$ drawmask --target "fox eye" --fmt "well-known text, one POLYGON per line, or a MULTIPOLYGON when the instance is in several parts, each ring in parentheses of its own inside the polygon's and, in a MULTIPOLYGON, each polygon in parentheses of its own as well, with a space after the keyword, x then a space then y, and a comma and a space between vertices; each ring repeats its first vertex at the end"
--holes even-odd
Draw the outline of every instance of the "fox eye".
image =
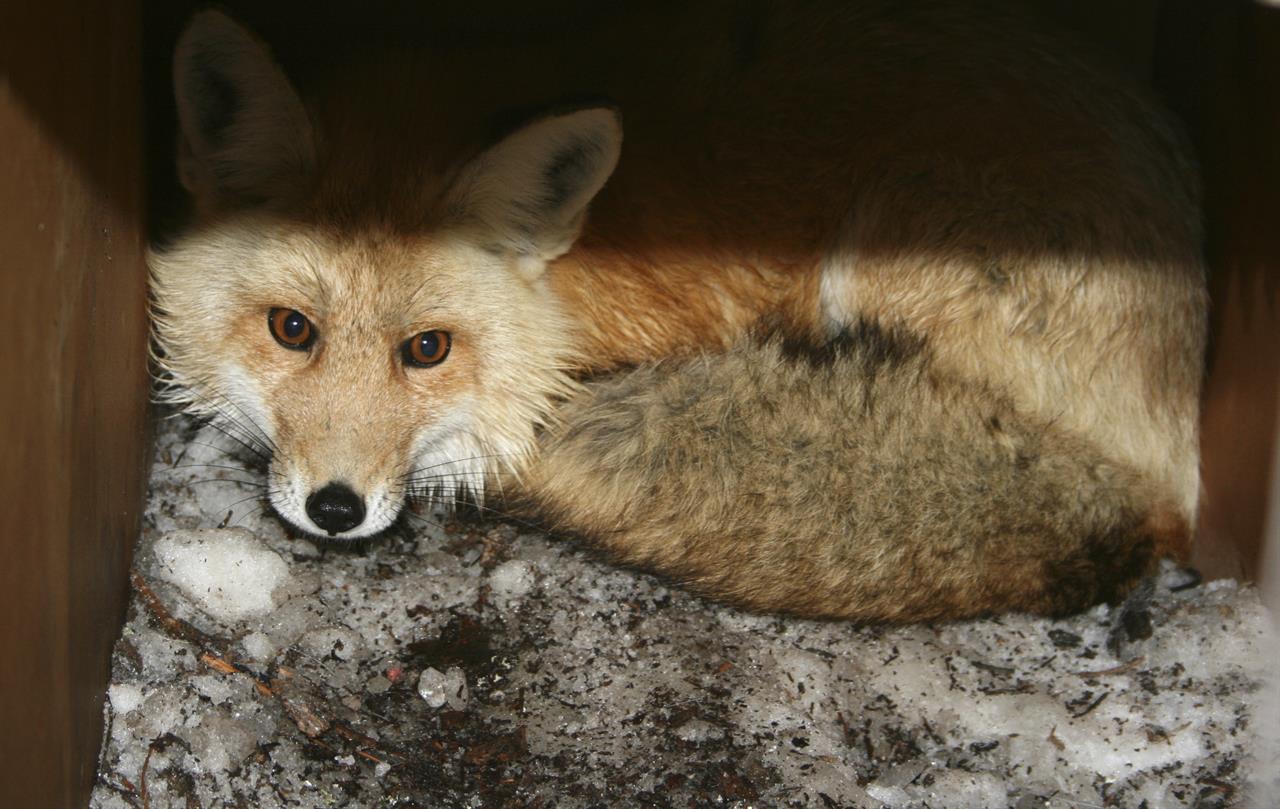
POLYGON ((315 331, 310 321, 301 313, 296 310, 284 308, 271 308, 268 314, 268 321, 271 334, 277 342, 286 348, 297 350, 307 350, 315 340, 315 331))
POLYGON ((448 355, 451 347, 451 337, 448 332, 440 330, 433 330, 420 333, 409 339, 402 345, 401 352, 404 362, 408 365, 418 367, 428 367, 436 365, 443 361, 448 355))

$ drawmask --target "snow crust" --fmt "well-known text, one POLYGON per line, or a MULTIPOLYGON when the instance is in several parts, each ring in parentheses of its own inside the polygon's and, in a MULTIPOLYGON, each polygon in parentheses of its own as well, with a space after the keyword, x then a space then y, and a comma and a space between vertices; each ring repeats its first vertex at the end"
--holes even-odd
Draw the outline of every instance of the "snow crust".
POLYGON ((241 528, 180 530, 164 534, 153 546, 159 576, 174 585, 213 619, 233 621, 265 614, 279 606, 274 593, 290 576, 289 567, 280 556, 268 549, 250 532, 241 528))
POLYGON ((406 534, 355 547, 320 546, 289 536, 255 499, 255 470, 233 471, 218 438, 178 419, 161 431, 137 567, 170 611, 224 645, 211 651, 174 637, 136 601, 116 650, 99 782, 91 806, 106 809, 144 805, 155 807, 577 806, 1140 807, 1277 806, 1276 721, 1262 710, 1277 668, 1272 624, 1255 591, 1227 581, 1172 591, 1175 574, 1148 583, 1125 603, 1057 621, 1012 614, 988 620, 900 627, 861 627, 745 613, 693 597, 657 578, 608 565, 587 549, 508 523, 424 512, 406 534), (238 667, 228 674, 206 662, 210 651, 238 667))

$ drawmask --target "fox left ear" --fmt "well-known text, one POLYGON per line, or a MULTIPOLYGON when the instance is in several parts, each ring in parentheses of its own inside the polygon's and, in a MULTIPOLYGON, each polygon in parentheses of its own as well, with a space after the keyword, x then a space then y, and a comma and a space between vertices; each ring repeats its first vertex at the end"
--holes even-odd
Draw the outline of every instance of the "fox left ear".
POLYGON ((278 200, 294 193, 313 169, 315 158, 314 133, 303 103, 263 42, 219 10, 206 10, 195 15, 181 36, 175 50, 173 80, 182 137, 179 158, 180 180, 202 205, 278 200))
POLYGON ((472 160, 453 185, 450 202, 468 219, 477 220, 500 240, 501 245, 517 254, 529 270, 566 253, 578 236, 589 204, 612 173, 619 159, 622 137, 620 114, 613 108, 597 107, 541 118, 514 132, 472 160))

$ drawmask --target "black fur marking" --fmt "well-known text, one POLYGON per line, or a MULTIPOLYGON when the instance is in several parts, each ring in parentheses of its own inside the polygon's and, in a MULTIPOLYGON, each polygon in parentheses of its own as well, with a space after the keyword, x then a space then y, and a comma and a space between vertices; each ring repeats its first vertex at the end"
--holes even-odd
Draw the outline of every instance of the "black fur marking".
POLYGON ((862 320, 824 343, 817 343, 793 336, 784 337, 781 347, 785 359, 803 362, 816 369, 830 366, 839 359, 855 355, 861 358, 868 371, 873 371, 879 368, 901 365, 917 357, 924 351, 927 344, 923 337, 898 330, 885 328, 871 320, 862 320))
POLYGON ((871 320, 861 320, 849 332, 854 343, 862 348, 869 363, 875 366, 891 366, 903 364, 921 355, 927 342, 924 337, 912 334, 900 329, 885 328, 871 320))
POLYGON ((208 146, 215 147, 221 146, 241 107, 240 95, 233 81, 223 72, 219 70, 215 59, 205 55, 197 55, 190 66, 191 96, 196 108, 197 122, 200 134, 208 146))
POLYGON ((1196 587, 1201 584, 1203 580, 1201 573, 1193 568, 1181 568, 1176 572, 1176 576, 1172 583, 1168 584, 1168 589, 1172 592, 1178 592, 1196 587))
POLYGON ((1009 285, 1010 281, 1010 273, 1001 263, 996 260, 992 259, 984 262, 981 268, 984 275, 992 286, 997 287, 1004 287, 1009 285))
POLYGON ((1154 632, 1151 617, 1151 603, 1155 590, 1155 578, 1148 577, 1142 580, 1131 592, 1125 600, 1114 620, 1113 625, 1108 635, 1107 648, 1115 655, 1119 656, 1124 646, 1150 638, 1154 632))
POLYGON ((540 201, 549 210, 557 210, 564 206, 591 178, 601 149, 595 141, 589 138, 579 138, 555 155, 544 170, 543 179, 545 189, 540 201))
POLYGON ((1080 552, 1070 557, 1045 563, 1044 573, 1046 600, 1044 612, 1051 615, 1068 615, 1090 607, 1099 602, 1118 603, 1142 577, 1152 572, 1156 560, 1153 540, 1133 526, 1117 526, 1087 537, 1080 552))

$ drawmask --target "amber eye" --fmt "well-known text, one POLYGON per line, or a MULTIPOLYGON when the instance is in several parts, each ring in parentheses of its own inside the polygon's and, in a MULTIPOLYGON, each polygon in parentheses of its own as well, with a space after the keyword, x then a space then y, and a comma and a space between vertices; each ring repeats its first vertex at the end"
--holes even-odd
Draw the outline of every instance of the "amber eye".
POLYGON ((401 352, 404 362, 409 365, 417 367, 428 367, 436 365, 443 361, 448 355, 451 347, 451 338, 449 333, 441 330, 421 332, 403 343, 401 352))
POLYGON ((272 308, 268 314, 269 327, 272 335, 278 343, 287 348, 295 350, 307 350, 315 340, 315 331, 310 322, 303 314, 295 310, 284 308, 272 308))

